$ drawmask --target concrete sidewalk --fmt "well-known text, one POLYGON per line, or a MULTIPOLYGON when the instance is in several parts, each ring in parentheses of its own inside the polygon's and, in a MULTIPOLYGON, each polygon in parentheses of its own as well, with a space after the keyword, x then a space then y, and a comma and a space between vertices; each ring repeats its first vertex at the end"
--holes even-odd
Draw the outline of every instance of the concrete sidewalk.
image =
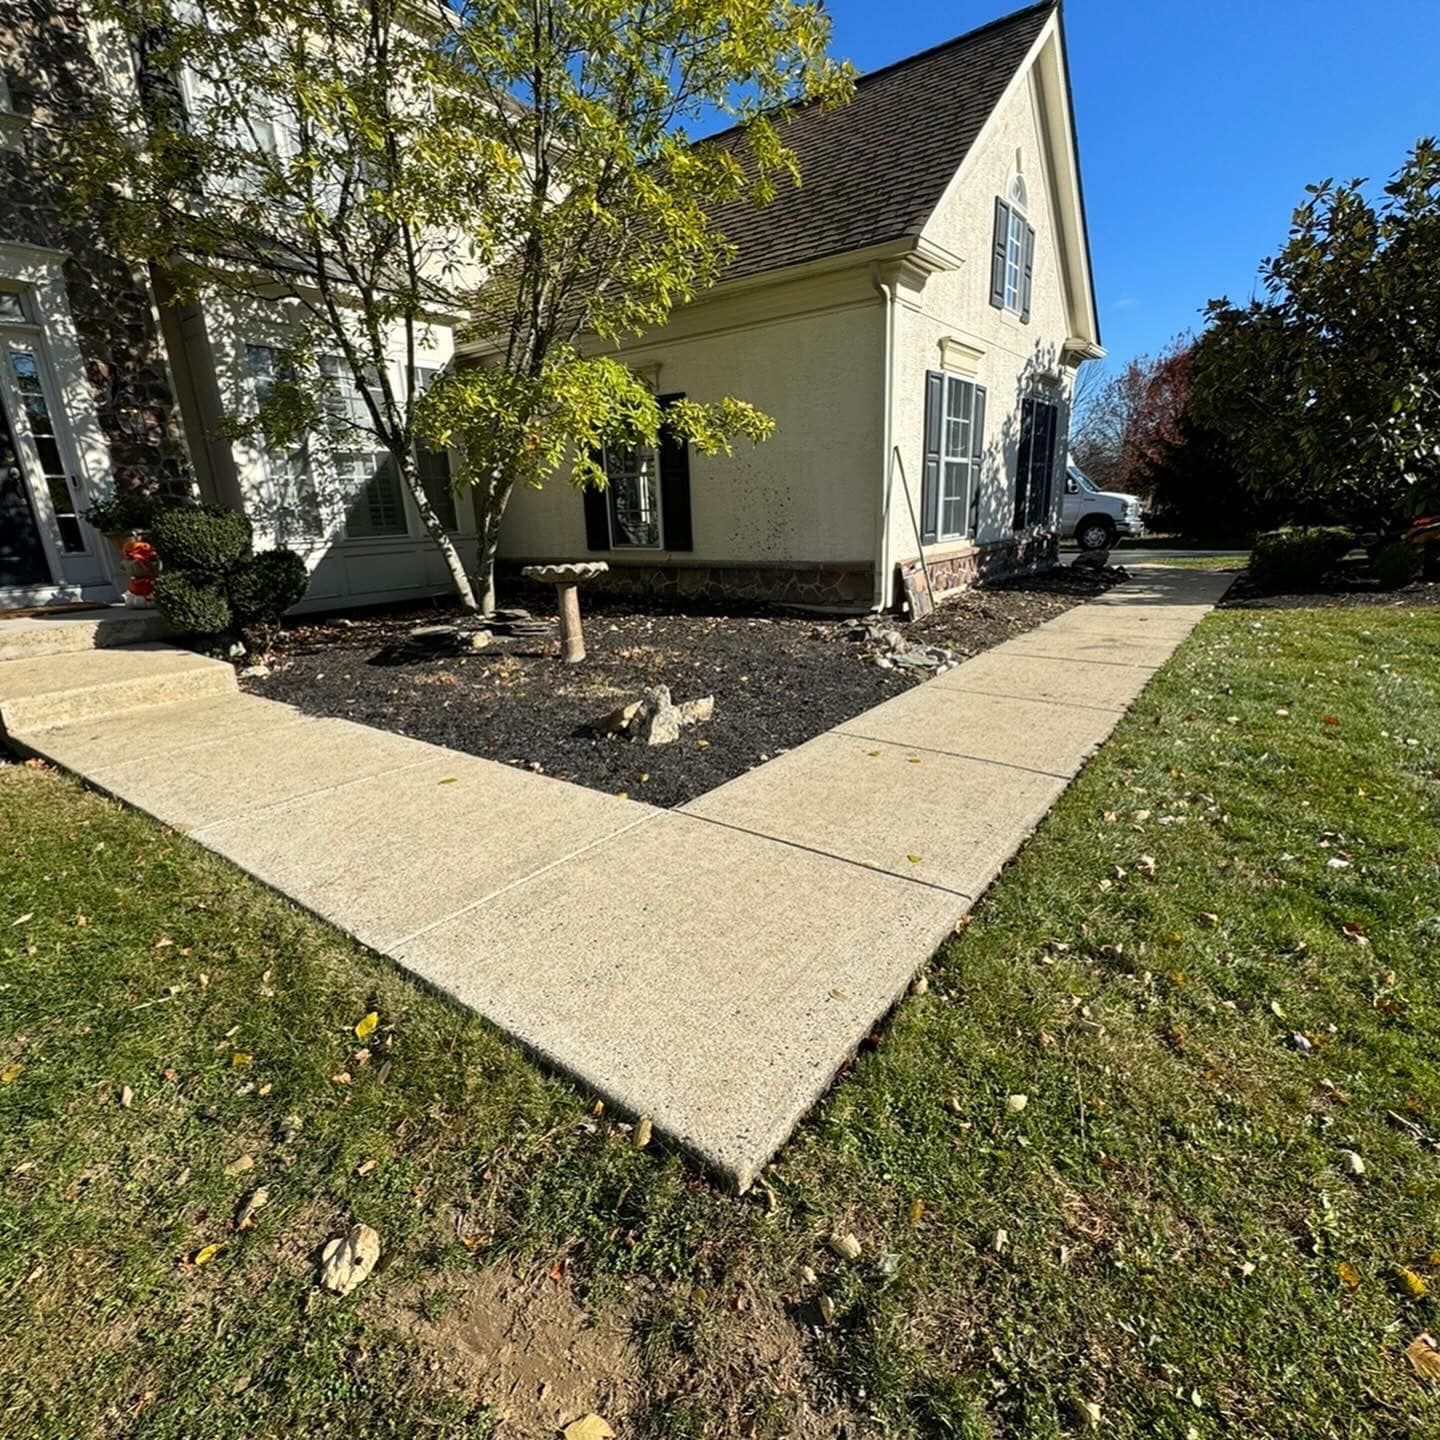
POLYGON ((364 727, 237 694, 195 658, 152 648, 105 652, 96 683, 132 699, 117 657, 137 653, 138 686, 164 675, 182 699, 96 719, 98 702, 76 693, 80 655, 63 655, 59 682, 35 659, 0 662, 0 713, 13 741, 179 829, 478 1012, 609 1101, 654 1123, 743 1190, 1031 830, 1168 656, 1228 586, 1231 576, 1153 568, 1123 586, 870 711, 674 811, 665 811, 364 727), (51 708, 58 687, 78 720, 51 708))

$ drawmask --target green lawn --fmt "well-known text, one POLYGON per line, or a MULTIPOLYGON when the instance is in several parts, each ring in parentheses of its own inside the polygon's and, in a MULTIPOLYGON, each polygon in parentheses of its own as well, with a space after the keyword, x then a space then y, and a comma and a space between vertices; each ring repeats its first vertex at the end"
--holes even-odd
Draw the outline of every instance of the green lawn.
POLYGON ((1415 1437, 1440 1435, 1440 1396, 1406 1362, 1404 1347, 1440 1321, 1440 617, 1431 611, 1218 612, 1187 642, 887 1028, 747 1199, 726 1197, 661 1143, 638 1151, 608 1115, 497 1036, 179 837, 40 768, 0 768, 0 1408, 7 1437, 499 1436, 555 1433, 491 1419, 492 1378, 464 1341, 498 1276, 534 1311, 522 1351, 560 1361, 571 1296, 599 1321, 622 1382, 598 1400, 621 1437, 1060 1436, 1084 1424, 1077 1403, 1099 1406, 1101 1435, 1121 1437, 1415 1437), (345 1301, 315 1288, 317 1249, 357 1217, 384 1236, 384 1267, 345 1301), (241 1198, 262 1182, 273 1198, 246 1232, 231 1223, 241 1198), (864 1243, 853 1265, 825 1248, 837 1229, 864 1243), (352 1026, 372 1009, 381 1017, 362 1061, 352 1026))
POLYGON ((1216 556, 1196 556, 1174 556, 1149 562, 1168 567, 1208 571, 1240 571, 1246 569, 1248 564, 1248 555, 1216 556))

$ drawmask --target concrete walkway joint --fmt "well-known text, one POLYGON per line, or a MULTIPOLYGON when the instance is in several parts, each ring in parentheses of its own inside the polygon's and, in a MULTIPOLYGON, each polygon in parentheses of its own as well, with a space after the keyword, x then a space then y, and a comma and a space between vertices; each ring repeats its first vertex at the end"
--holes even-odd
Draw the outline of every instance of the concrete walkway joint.
POLYGON ((231 668, 152 643, 107 650, 103 633, 17 634, 8 651, 0 621, 0 724, 13 744, 51 760, 179 830, 487 1018, 614 1105, 645 1116, 743 1191, 1111 731, 1153 674, 1230 584, 1230 575, 1149 568, 1121 587, 854 718, 671 812, 340 720, 318 719, 236 692, 231 668))

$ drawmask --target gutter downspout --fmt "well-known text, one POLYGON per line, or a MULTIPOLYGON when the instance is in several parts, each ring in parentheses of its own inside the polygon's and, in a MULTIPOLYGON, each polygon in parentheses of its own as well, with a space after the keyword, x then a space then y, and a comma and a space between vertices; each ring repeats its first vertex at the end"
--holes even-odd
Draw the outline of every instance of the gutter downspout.
POLYGON ((871 267, 873 281, 884 302, 883 413, 882 426, 882 460, 874 552, 874 568, 872 610, 884 611, 889 599, 889 549, 888 520, 892 466, 892 414, 894 395, 896 282, 883 279, 880 263, 874 262, 871 267))

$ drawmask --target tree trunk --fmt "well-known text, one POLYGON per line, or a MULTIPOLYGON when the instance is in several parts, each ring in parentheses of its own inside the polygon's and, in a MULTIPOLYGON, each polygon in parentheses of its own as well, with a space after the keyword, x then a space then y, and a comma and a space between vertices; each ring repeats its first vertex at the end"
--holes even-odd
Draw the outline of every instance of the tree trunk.
POLYGON ((486 614, 492 613, 495 607, 495 565, 503 517, 514 483, 497 474, 492 477, 478 521, 480 529, 478 553, 478 579, 483 597, 483 609, 486 614))
POLYGON ((463 609, 474 611, 479 608, 474 590, 457 549, 426 494, 419 475, 418 464, 412 451, 394 457, 429 537, 441 552, 463 609))

